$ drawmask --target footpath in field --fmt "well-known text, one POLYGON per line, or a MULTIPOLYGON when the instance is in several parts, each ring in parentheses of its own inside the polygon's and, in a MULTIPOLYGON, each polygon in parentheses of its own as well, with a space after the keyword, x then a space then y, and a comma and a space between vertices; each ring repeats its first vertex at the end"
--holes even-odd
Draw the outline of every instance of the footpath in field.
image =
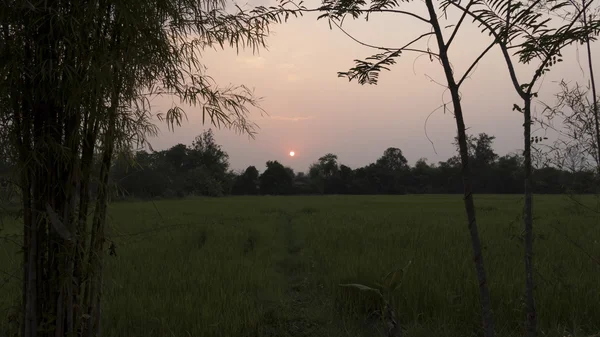
POLYGON ((283 275, 287 281, 287 287, 284 300, 280 308, 277 308, 275 315, 276 319, 270 322, 268 328, 260 335, 264 336, 303 337, 339 336, 350 337, 374 336, 374 330, 366 331, 362 328, 358 328, 354 322, 349 322, 333 313, 332 296, 316 284, 314 275, 316 271, 312 269, 310 259, 304 252, 304 239, 295 227, 301 225, 294 221, 293 215, 282 211, 281 216, 282 235, 280 237, 284 240, 287 251, 285 257, 278 262, 277 271, 283 275))
POLYGON ((284 275, 287 281, 286 298, 282 306, 277 326, 277 335, 284 336, 327 336, 324 330, 326 322, 315 317, 315 312, 321 311, 314 307, 320 302, 311 292, 309 288, 309 270, 305 259, 303 259, 303 246, 302 241, 298 236, 294 229, 293 216, 287 212, 281 214, 282 238, 285 241, 286 253, 285 257, 278 263, 277 270, 284 275))

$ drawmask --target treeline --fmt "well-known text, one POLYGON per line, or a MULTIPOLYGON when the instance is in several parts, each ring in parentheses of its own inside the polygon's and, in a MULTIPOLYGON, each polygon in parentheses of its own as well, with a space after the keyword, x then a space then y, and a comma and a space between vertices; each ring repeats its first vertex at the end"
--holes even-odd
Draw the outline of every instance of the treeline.
MULTIPOLYGON (((149 153, 142 151, 120 156, 115 162, 112 172, 114 192, 118 197, 180 197, 190 195, 219 196, 230 195, 282 195, 305 194, 411 194, 432 193, 445 194, 462 193, 461 170, 459 157, 455 156, 436 164, 430 164, 424 159, 419 160, 411 167, 400 149, 392 147, 386 149, 376 162, 363 167, 354 169, 339 163, 336 155, 330 153, 323 156, 310 166, 308 172, 296 172, 276 161, 268 161, 262 174, 255 166, 248 167, 245 171, 237 173, 230 170, 227 153, 216 143, 212 131, 208 130, 194 140, 190 147, 179 143, 167 150, 149 153)), ((497 155, 492 148, 495 137, 483 133, 476 136, 469 136, 469 142, 472 170, 474 174, 474 193, 503 194, 523 193, 523 160, 520 154, 497 155)), ((594 172, 576 168, 569 169, 553 167, 545 167, 534 170, 535 193, 596 193, 594 172)))

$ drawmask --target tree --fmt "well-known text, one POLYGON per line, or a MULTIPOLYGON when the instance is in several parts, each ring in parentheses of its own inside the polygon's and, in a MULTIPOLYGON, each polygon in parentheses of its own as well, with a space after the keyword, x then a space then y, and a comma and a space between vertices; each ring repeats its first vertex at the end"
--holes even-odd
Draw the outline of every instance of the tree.
POLYGON ((228 155, 221 147, 221 146, 216 143, 212 129, 210 129, 196 137, 192 144, 190 151, 190 160, 192 166, 205 166, 214 171, 221 171, 225 172, 229 168, 228 155))
POLYGON ((261 175, 259 179, 260 183, 260 190, 261 194, 282 195, 291 194, 293 190, 293 177, 288 170, 282 164, 277 161, 268 161, 266 164, 267 168, 261 175))
POLYGON ((198 195, 221 196, 225 193, 228 177, 229 162, 228 161, 229 156, 215 141, 213 133, 211 129, 209 129, 196 138, 188 152, 190 172, 187 178, 186 186, 192 187, 190 192, 198 195))
MULTIPOLYGON (((476 137, 471 135, 467 135, 467 143, 470 157, 472 158, 471 163, 475 191, 480 192, 489 190, 489 185, 495 184, 495 178, 493 174, 493 167, 498 156, 494 151, 492 146, 495 138, 494 136, 490 136, 485 133, 481 133, 476 137)), ((458 141, 455 137, 455 144, 458 149, 458 141)))
POLYGON ((409 192, 416 193, 431 193, 433 190, 433 181, 435 172, 435 168, 428 165, 426 158, 420 158, 415 164, 414 168, 411 171, 411 184, 413 187, 409 192))
POLYGON ((188 170, 190 165, 188 155, 188 149, 186 145, 180 143, 170 148, 165 152, 164 156, 165 160, 169 163, 175 174, 184 172, 187 168, 188 170))
MULTIPOLYGON (((492 165, 499 156, 494 152, 493 147, 493 141, 495 140, 495 136, 490 136, 485 133, 481 133, 476 137, 471 135, 467 135, 467 140, 469 155, 473 158, 472 162, 472 166, 476 168, 483 167, 488 167, 492 165)), ((458 137, 455 137, 454 144, 458 150, 458 137)))
POLYGON ((496 182, 496 189, 497 193, 505 193, 510 194, 523 193, 523 157, 517 154, 508 154, 499 158, 495 170, 496 174, 493 175, 497 177, 496 182))
POLYGON ((332 181, 338 175, 339 169, 337 161, 337 155, 329 153, 319 158, 317 162, 312 164, 309 168, 309 176, 313 185, 314 189, 320 193, 327 193, 325 194, 334 193, 336 182, 332 181))
MULTIPOLYGON (((550 67, 562 61, 562 48, 577 42, 585 43, 598 28, 599 22, 590 23, 580 27, 574 26, 592 1, 585 3, 565 24, 555 23, 550 15, 545 15, 540 8, 545 2, 537 0, 527 2, 470 0, 464 8, 458 1, 444 0, 445 6, 452 6, 462 11, 463 15, 469 15, 494 38, 493 43, 499 46, 507 66, 514 89, 522 101, 522 105, 515 104, 513 109, 523 113, 524 155, 524 186, 525 203, 523 219, 525 236, 525 266, 526 282, 525 286, 526 310, 526 328, 528 336, 535 337, 537 332, 536 313, 534 297, 533 264, 533 185, 532 148, 533 137, 531 132, 532 118, 532 99, 538 95, 534 88, 543 75, 550 71, 550 67), (524 84, 520 81, 514 66, 513 56, 517 57, 519 63, 528 64, 536 60, 540 62, 524 84)), ((552 11, 569 5, 570 1, 550 1, 552 11)))
MULTIPOLYGON (((348 71, 337 73, 341 77, 347 77, 350 81, 355 79, 361 84, 376 84, 380 71, 389 69, 403 53, 412 52, 426 54, 433 62, 434 58, 441 63, 446 79, 447 88, 451 95, 453 112, 455 117, 460 151, 460 158, 462 167, 461 174, 464 190, 464 203, 473 251, 473 259, 477 273, 485 336, 490 337, 494 336, 494 330, 490 299, 477 224, 473 196, 471 171, 469 165, 469 158, 464 117, 461 102, 460 87, 484 55, 494 46, 495 42, 488 45, 461 76, 456 73, 451 64, 448 52, 467 14, 462 14, 458 20, 443 25, 440 20, 451 15, 447 10, 449 4, 444 1, 440 7, 444 15, 440 16, 432 0, 424 0, 427 16, 406 11, 401 9, 401 3, 394 0, 373 1, 359 0, 340 1, 334 0, 323 0, 323 6, 319 9, 326 12, 318 18, 327 18, 332 26, 337 27, 354 40, 364 46, 376 49, 377 53, 365 60, 355 60, 355 66, 348 71), (370 13, 388 12, 402 15, 428 25, 428 31, 419 35, 399 48, 379 47, 361 41, 352 36, 342 28, 343 19, 348 15, 355 19, 363 16, 368 19, 370 13), (414 45, 427 37, 434 37, 437 44, 437 52, 430 49, 421 49, 414 45), (451 35, 447 39, 444 35, 442 27, 451 28, 451 35)), ((391 331, 396 331, 396 321, 391 331)))
MULTIPOLYGON (((199 50, 214 46, 250 47, 254 49, 264 46, 269 24, 280 21, 282 16, 291 14, 281 5, 271 8, 262 7, 233 14, 225 13, 223 1, 182 1, 97 0, 93 1, 4 1, 0 15, 0 53, 3 61, 0 66, 0 120, 9 126, 1 129, 2 137, 7 137, 16 154, 23 208, 24 236, 22 337, 73 335, 91 337, 100 335, 102 281, 110 168, 116 153, 137 143, 144 143, 147 136, 156 134, 157 130, 150 120, 149 97, 162 94, 173 94, 185 103, 202 107, 203 116, 216 125, 251 134, 256 132, 246 118, 249 106, 258 106, 258 101, 245 86, 218 87, 202 70, 199 50), (90 192, 93 180, 98 182, 93 198, 90 192)), ((172 127, 181 123, 184 113, 180 107, 175 107, 158 117, 172 127)))
POLYGON ((401 150, 397 148, 390 147, 384 151, 383 155, 376 162, 374 168, 378 171, 382 192, 386 194, 404 194, 406 191, 407 176, 409 172, 409 168, 408 163, 401 150))
POLYGON ((377 160, 376 164, 387 170, 394 172, 404 171, 408 169, 408 163, 402 152, 399 148, 390 147, 384 151, 382 157, 377 160))
POLYGON ((327 154, 319 158, 318 163, 321 170, 325 177, 330 177, 336 174, 339 170, 337 160, 338 159, 337 155, 330 153, 327 154))
POLYGON ((244 173, 236 177, 235 180, 232 193, 234 194, 249 195, 254 195, 258 194, 259 190, 259 173, 257 169, 253 166, 249 166, 244 172, 244 173))
POLYGON ((558 131, 565 139, 559 139, 554 142, 550 152, 554 154, 556 158, 552 158, 554 162, 553 164, 562 165, 562 162, 570 156, 570 152, 576 151, 581 157, 581 165, 588 167, 594 167, 600 178, 600 168, 599 143, 598 134, 596 128, 596 122, 598 114, 595 111, 595 105, 598 99, 590 101, 589 96, 591 91, 584 88, 577 83, 572 86, 564 80, 560 82, 560 91, 556 96, 557 101, 555 105, 551 106, 546 104, 542 118, 537 120, 544 128, 551 128, 558 131), (553 121, 559 118, 562 128, 558 129, 553 126, 553 121))
MULTIPOLYGON (((572 147, 576 147, 586 155, 586 161, 592 158, 595 164, 595 169, 600 182, 600 112, 598 106, 598 97, 594 72, 591 42, 597 38, 598 30, 593 28, 598 25, 598 8, 590 9, 591 1, 581 0, 581 2, 573 1, 564 2, 562 8, 565 13, 561 17, 566 20, 573 20, 578 21, 586 34, 583 42, 586 46, 587 67, 589 74, 588 78, 589 82, 585 89, 577 83, 572 87, 563 80, 560 84, 560 93, 556 95, 558 102, 554 108, 546 105, 544 117, 550 122, 556 117, 560 117, 566 129, 562 134, 568 137, 570 141, 564 142, 557 141, 553 150, 564 151, 572 147)), ((547 128, 552 126, 542 119, 539 123, 547 128)))

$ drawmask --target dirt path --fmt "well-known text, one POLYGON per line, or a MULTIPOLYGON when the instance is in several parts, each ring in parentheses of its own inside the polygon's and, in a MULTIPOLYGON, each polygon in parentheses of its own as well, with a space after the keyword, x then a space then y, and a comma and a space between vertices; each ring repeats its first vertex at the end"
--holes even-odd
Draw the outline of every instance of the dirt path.
POLYGON ((356 326, 356 322, 342 322, 341 318, 332 313, 333 308, 332 295, 327 293, 317 282, 316 272, 311 267, 312 263, 309 254, 305 254, 304 239, 297 227, 301 225, 294 220, 293 214, 285 212, 281 214, 282 235, 279 237, 285 242, 286 254, 277 264, 277 271, 283 275, 287 281, 287 288, 285 292, 285 299, 281 305, 274 314, 274 318, 267 333, 262 333, 260 337, 348 337, 378 336, 372 329, 365 330, 356 326))
POLYGON ((303 241, 294 228, 295 224, 292 215, 285 213, 282 217, 283 237, 285 244, 287 253, 284 259, 281 260, 278 265, 280 271, 285 276, 288 286, 286 290, 286 300, 283 306, 282 320, 279 329, 282 336, 291 336, 295 337, 312 336, 326 336, 325 329, 326 322, 315 318, 315 312, 318 312, 320 303, 310 288, 310 270, 308 261, 304 254, 304 246, 303 241))

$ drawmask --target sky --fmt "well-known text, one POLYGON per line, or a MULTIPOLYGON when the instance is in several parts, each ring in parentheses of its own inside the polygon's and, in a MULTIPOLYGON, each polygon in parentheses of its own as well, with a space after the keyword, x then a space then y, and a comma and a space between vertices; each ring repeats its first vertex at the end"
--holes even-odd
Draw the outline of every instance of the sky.
MULTIPOLYGON (((456 124, 452 113, 439 107, 450 102, 449 94, 441 83, 445 82, 441 64, 417 53, 404 53, 389 72, 382 71, 377 85, 361 85, 336 76, 338 71, 346 71, 354 65, 353 59, 362 59, 378 52, 354 41, 337 28, 330 29, 327 20, 316 20, 317 14, 305 14, 302 18, 291 19, 286 23, 272 26, 272 32, 267 41, 269 47, 254 55, 251 50, 237 52, 233 49, 203 51, 203 60, 209 74, 221 85, 243 84, 255 90, 256 95, 263 98, 261 105, 267 114, 252 109, 250 119, 260 127, 255 139, 226 130, 214 129, 216 140, 229 155, 232 170, 242 170, 251 164, 263 171, 268 160, 276 160, 298 172, 306 172, 310 164, 327 153, 337 154, 339 163, 356 168, 372 163, 389 147, 400 148, 411 165, 421 158, 427 158, 430 163, 444 161, 457 153, 451 142, 456 134, 456 124), (296 152, 294 157, 289 156, 290 151, 296 152)), ((500 50, 494 47, 480 63, 461 89, 465 122, 469 133, 476 134, 483 132, 496 136, 494 148, 500 156, 523 148, 522 114, 512 110, 513 104, 520 103, 512 85, 500 50)), ((344 21, 344 29, 358 40, 377 46, 398 47, 429 31, 427 25, 413 18, 396 14, 372 15, 367 23, 364 19, 344 21)), ((586 60, 582 47, 571 47, 563 53, 565 61, 556 66, 541 82, 538 99, 552 104, 559 89, 557 81, 563 78, 585 84, 586 60)), ((467 19, 449 50, 450 58, 456 74, 461 75, 491 40, 467 19)), ((189 119, 171 133, 163 124, 159 136, 150 140, 155 150, 166 149, 178 143, 189 144, 210 125, 202 125, 201 107, 184 107, 189 119)), ((153 100, 153 112, 163 112, 180 101, 171 97, 161 97, 153 100)), ((532 75, 532 67, 520 65, 516 70, 521 82, 528 82, 532 75)), ((425 4, 416 0, 402 9, 424 14, 425 4)), ((436 40, 432 38, 416 46, 437 51, 436 40)), ((276 4, 274 0, 252 0, 244 6, 276 4)), ((455 23, 459 16, 452 12, 443 25, 455 23)), ((319 1, 305 1, 307 7, 318 7, 319 1)), ((444 32, 446 39, 452 31, 449 27, 444 32)), ((595 44, 592 52, 599 50, 595 44)), ((536 134, 543 135, 543 129, 536 134)), ((556 136, 548 134, 551 140, 556 136)))

